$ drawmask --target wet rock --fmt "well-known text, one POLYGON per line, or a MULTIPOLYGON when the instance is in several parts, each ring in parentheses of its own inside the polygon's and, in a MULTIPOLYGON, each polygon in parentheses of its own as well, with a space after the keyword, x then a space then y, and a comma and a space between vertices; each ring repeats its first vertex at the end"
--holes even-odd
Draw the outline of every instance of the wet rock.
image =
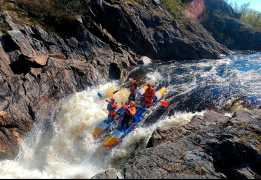
POLYGON ((211 124, 216 125, 221 122, 224 121, 228 120, 228 117, 213 111, 207 111, 204 115, 204 116, 197 115, 193 117, 189 123, 180 127, 167 127, 161 128, 163 127, 158 127, 153 133, 148 143, 147 147, 155 147, 171 143, 176 142, 183 139, 187 136, 191 134, 195 134, 198 130, 200 130, 206 126, 210 125, 211 124))
POLYGON ((119 179, 115 170, 108 170, 104 172, 102 172, 100 173, 91 178, 92 179, 119 179))
MULTIPOLYGON (((3 139, 2 145, 4 153, 0 154, 0 158, 14 158, 19 147, 19 143, 14 141, 10 142, 12 138, 17 139, 23 138, 24 134, 29 131, 34 122, 43 123, 50 118, 53 109, 59 101, 69 95, 83 90, 90 86, 98 84, 112 78, 118 79, 122 69, 137 64, 136 53, 130 51, 123 45, 117 42, 106 30, 99 27, 102 33, 96 36, 89 31, 84 17, 78 17, 72 23, 74 37, 68 36, 65 31, 61 35, 49 33, 36 25, 30 25, 24 26, 14 23, 9 15, 2 15, 1 20, 11 29, 4 35, 0 33, 0 103, 3 107, 3 110, 6 111, 9 122, 16 122, 13 124, 24 124, 24 121, 28 122, 27 129, 23 126, 15 126, 18 133, 3 133, 3 139), (112 66, 112 69, 107 68, 112 66), (101 41, 102 38, 105 42, 101 41)), ((12 123, 2 121, 1 132, 12 132, 12 123)))
POLYGON ((134 158, 128 161, 124 166, 124 178, 146 178, 150 177, 161 178, 201 178, 205 179, 242 178, 260 178, 261 174, 259 168, 261 164, 261 132, 260 119, 261 110, 256 109, 251 111, 236 111, 232 117, 228 117, 212 111, 206 113, 202 116, 197 115, 186 125, 179 127, 159 128, 154 131, 147 149, 144 149, 137 153, 134 158))
POLYGON ((0 145, 1 143, 0 150, 0 158, 1 160, 8 159, 13 159, 19 151, 19 147, 22 143, 22 139, 31 128, 32 126, 32 122, 28 119, 17 117, 12 117, 16 115, 7 113, 4 117, 0 117, 0 145))
POLYGON ((175 143, 169 144, 165 146, 144 149, 137 153, 133 159, 127 162, 124 166, 124 179, 145 179, 149 178, 162 179, 218 179, 225 178, 225 175, 221 173, 215 172, 215 168, 213 164, 213 159, 204 151, 194 144, 188 139, 175 143))
POLYGON ((147 65, 151 63, 152 62, 151 59, 145 56, 142 56, 139 61, 138 64, 147 65))

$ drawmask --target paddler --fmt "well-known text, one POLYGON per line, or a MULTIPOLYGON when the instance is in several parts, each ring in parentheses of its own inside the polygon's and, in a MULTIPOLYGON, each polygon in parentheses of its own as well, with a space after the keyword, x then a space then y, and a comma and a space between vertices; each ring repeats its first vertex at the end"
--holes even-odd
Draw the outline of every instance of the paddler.
POLYGON ((106 100, 108 103, 107 108, 108 112, 109 110, 108 119, 112 119, 113 120, 117 118, 116 109, 118 109, 118 106, 116 100, 115 102, 115 98, 111 98, 110 100, 106 100))
POLYGON ((132 116, 136 114, 136 108, 134 106, 135 102, 133 101, 131 101, 129 105, 124 105, 122 101, 122 106, 125 110, 124 116, 121 123, 121 126, 126 126, 124 127, 129 128, 129 122, 132 117, 132 116))
POLYGON ((138 90, 137 83, 136 85, 136 80, 132 80, 128 85, 124 86, 125 88, 129 88, 130 94, 128 98, 129 101, 135 101, 136 97, 136 93, 138 90))
POLYGON ((147 83, 147 87, 149 87, 145 90, 144 94, 140 95, 142 96, 146 97, 145 98, 143 102, 143 105, 146 105, 147 103, 147 107, 150 107, 154 104, 153 99, 155 96, 155 89, 153 88, 151 83, 147 83))

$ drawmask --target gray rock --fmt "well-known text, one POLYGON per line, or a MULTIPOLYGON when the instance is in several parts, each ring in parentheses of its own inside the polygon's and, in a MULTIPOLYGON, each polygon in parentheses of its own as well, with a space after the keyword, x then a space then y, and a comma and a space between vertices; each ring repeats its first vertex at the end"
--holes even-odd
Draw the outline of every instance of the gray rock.
POLYGON ((147 65, 151 63, 152 62, 151 59, 145 56, 142 56, 139 61, 138 64, 147 65))
POLYGON ((260 110, 244 111, 240 110, 235 112, 231 118, 212 111, 207 112, 202 116, 195 116, 188 124, 181 127, 157 128, 153 133, 147 149, 141 151, 131 160, 124 165, 125 169, 124 178, 148 178, 150 174, 154 178, 197 178, 210 179, 235 178, 260 178, 260 172, 259 168, 261 164, 261 157, 260 144, 261 146, 260 110), (165 166, 174 164, 168 168, 165 166))
POLYGON ((100 173, 91 178, 92 179, 119 179, 115 170, 111 169, 113 170, 108 170, 100 173))

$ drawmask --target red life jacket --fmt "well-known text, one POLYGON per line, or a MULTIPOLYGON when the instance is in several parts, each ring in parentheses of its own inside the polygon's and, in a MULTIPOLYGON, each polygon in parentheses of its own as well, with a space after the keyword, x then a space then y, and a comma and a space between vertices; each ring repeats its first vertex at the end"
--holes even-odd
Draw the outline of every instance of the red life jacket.
POLYGON ((126 107, 125 113, 129 115, 135 115, 136 111, 136 108, 134 106, 130 107, 130 105, 125 105, 129 108, 127 109, 126 107), (129 110, 128 111, 128 109, 129 109, 129 110))
POLYGON ((146 89, 144 94, 141 95, 144 96, 145 96, 145 101, 147 99, 148 100, 152 100, 155 96, 155 89, 153 88, 148 88, 146 89))

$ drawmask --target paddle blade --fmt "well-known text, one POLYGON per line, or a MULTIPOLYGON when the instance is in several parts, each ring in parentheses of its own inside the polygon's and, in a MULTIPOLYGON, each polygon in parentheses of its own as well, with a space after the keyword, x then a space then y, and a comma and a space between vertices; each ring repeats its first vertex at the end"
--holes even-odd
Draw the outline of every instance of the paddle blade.
POLYGON ((117 93, 119 90, 117 90, 113 92, 113 94, 117 93))
POLYGON ((168 103, 163 101, 159 101, 162 105, 167 106, 168 106, 168 103))
POLYGON ((101 97, 103 96, 98 92, 98 96, 101 97))
POLYGON ((141 119, 137 116, 133 115, 135 119, 137 122, 141 122, 141 119))

